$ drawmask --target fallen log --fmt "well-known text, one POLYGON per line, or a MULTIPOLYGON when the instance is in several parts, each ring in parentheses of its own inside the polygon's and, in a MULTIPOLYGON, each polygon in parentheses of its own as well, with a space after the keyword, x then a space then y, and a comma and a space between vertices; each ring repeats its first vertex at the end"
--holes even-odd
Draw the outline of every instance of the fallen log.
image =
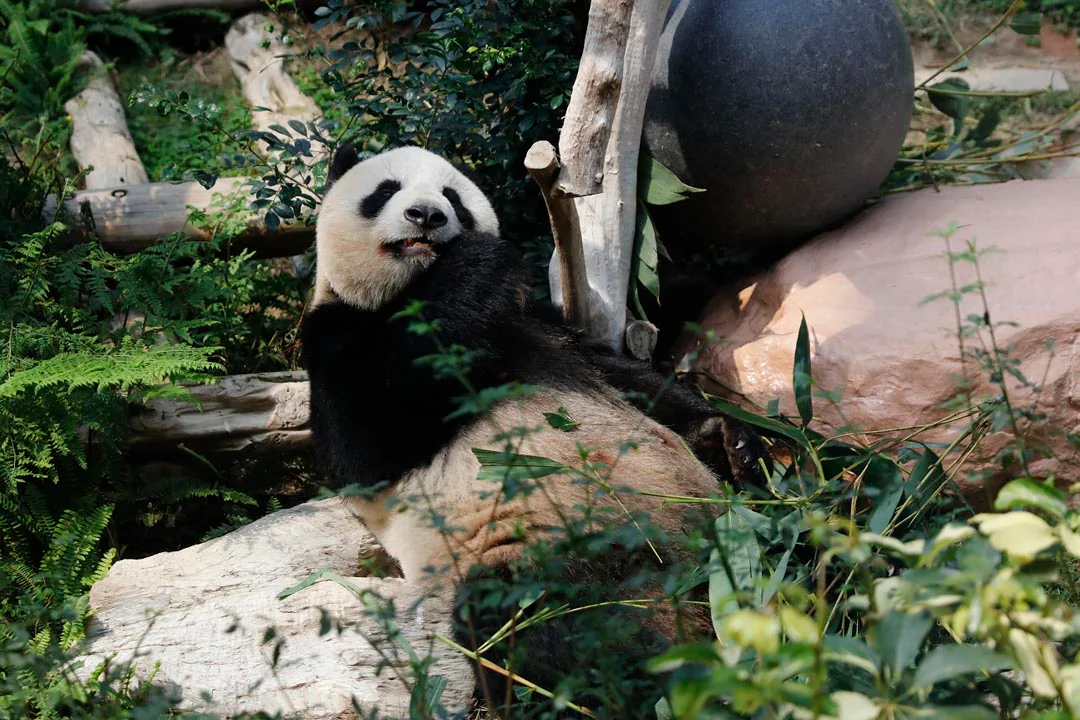
MULTIPOLYGON (((193 209, 206 213, 214 213, 220 201, 216 196, 232 196, 235 192, 250 197, 246 188, 247 178, 219 178, 213 188, 208 190, 196 182, 178 183, 160 182, 78 191, 65 201, 65 208, 77 217, 85 211, 92 220, 94 230, 106 249, 121 254, 137 252, 155 244, 162 238, 175 233, 182 233, 189 238, 206 241, 213 237, 213 228, 193 223, 189 219, 193 209)), ((297 221, 283 222, 273 231, 266 226, 260 213, 245 208, 247 228, 237 239, 238 245, 254 250, 259 257, 278 257, 296 255, 308 248, 314 237, 314 226, 297 221)), ((56 199, 50 195, 43 210, 47 220, 52 220, 56 215, 56 199)), ((236 211, 231 214, 230 221, 236 221, 236 211)))
POLYGON ((88 169, 84 185, 89 189, 147 183, 148 176, 127 126, 123 103, 112 79, 95 53, 87 51, 81 58, 80 67, 91 74, 87 87, 65 103, 65 109, 71 118, 72 128, 70 147, 79 169, 88 169))
POLYGON ((306 372, 280 372, 229 376, 214 384, 189 386, 191 401, 157 399, 131 409, 129 447, 133 450, 167 450, 181 443, 195 451, 212 453, 235 452, 263 453, 284 450, 301 450, 310 444, 309 391, 306 372))
MULTIPOLYGON (((290 51, 267 27, 274 24, 271 18, 260 13, 251 13, 236 20, 229 28, 225 40, 230 65, 241 86, 246 101, 252 109, 251 116, 254 129, 261 132, 273 133, 272 127, 276 125, 287 128, 291 119, 307 126, 322 116, 318 105, 301 91, 286 69, 283 59, 290 51)), ((312 158, 305 159, 303 163, 310 165, 328 155, 329 149, 318 140, 310 137, 312 158)), ((257 146, 264 157, 272 160, 274 152, 261 140, 257 146)))
POLYGON ((131 14, 148 16, 172 10, 195 9, 212 9, 229 10, 248 9, 263 6, 262 0, 81 0, 78 7, 84 11, 98 13, 108 12, 114 8, 131 14))

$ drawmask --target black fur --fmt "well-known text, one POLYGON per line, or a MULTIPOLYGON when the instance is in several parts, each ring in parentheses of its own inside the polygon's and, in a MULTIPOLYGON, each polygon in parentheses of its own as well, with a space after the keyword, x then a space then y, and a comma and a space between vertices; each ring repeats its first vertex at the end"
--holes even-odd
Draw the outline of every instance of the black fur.
POLYGON ((382 181, 371 194, 361 200, 360 207, 361 216, 370 219, 377 217, 389 201, 402 187, 400 182, 388 179, 382 181))
POLYGON ((332 185, 350 169, 354 166, 359 163, 359 157, 354 146, 347 144, 343 144, 334 153, 328 173, 327 180, 324 189, 324 193, 329 190, 332 185))
POLYGON ((463 228, 470 231, 475 229, 475 220, 473 215, 464 205, 457 191, 450 187, 445 187, 442 192, 450 203, 456 214, 460 223, 463 228))

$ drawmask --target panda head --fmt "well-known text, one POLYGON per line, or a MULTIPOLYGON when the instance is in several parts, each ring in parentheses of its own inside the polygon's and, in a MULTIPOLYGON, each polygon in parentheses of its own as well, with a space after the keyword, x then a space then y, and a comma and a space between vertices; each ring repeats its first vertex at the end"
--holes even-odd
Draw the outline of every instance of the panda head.
POLYGON ((317 261, 320 272, 334 294, 349 305, 372 311, 386 304, 438 258, 441 248, 458 240, 463 232, 499 233, 499 224, 491 203, 476 185, 444 158, 418 147, 401 147, 361 161, 352 147, 344 146, 335 153, 328 176, 328 188, 321 205, 316 226, 317 261))

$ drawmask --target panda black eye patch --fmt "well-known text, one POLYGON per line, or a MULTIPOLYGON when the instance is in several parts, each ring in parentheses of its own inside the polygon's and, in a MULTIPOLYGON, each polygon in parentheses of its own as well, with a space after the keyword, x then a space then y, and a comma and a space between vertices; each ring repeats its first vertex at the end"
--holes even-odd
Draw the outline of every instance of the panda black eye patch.
POLYGON ((377 216, 393 196, 396 193, 401 189, 401 183, 395 180, 383 180, 372 193, 363 199, 360 204, 360 211, 362 216, 366 218, 371 219, 377 216))
POLYGON ((450 203, 462 227, 468 230, 475 230, 475 220, 471 212, 466 208, 462 202, 459 194, 452 187, 444 187, 443 194, 450 203))

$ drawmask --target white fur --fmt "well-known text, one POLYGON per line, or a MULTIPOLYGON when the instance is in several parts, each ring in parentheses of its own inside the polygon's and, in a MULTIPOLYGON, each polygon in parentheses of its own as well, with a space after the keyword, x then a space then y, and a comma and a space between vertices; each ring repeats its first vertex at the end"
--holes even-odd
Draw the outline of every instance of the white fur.
POLYGON ((627 511, 646 510, 671 530, 680 507, 662 508, 658 498, 619 492, 620 507, 609 493, 605 498, 597 486, 575 482, 573 475, 553 474, 534 481, 539 489, 531 495, 508 500, 498 492, 500 483, 478 479, 479 464, 471 448, 504 450, 504 444, 494 439, 497 433, 525 426, 536 431, 514 447, 517 453, 548 458, 574 468, 583 468, 578 444, 590 451, 589 463, 605 462, 612 468, 608 480, 611 486, 671 495, 705 497, 717 490, 717 481, 673 432, 649 419, 613 395, 547 391, 497 405, 487 419, 471 426, 440 452, 429 465, 411 472, 376 498, 351 500, 355 511, 387 552, 397 560, 407 581, 424 584, 457 579, 473 564, 493 566, 513 560, 521 550, 520 543, 497 545, 520 527, 531 539, 575 516, 583 503, 617 508, 618 517, 627 511), (570 433, 548 427, 543 414, 564 406, 580 427, 570 433), (449 536, 430 522, 434 510, 454 533, 449 536), (636 441, 636 448, 625 450, 627 441, 636 441))
POLYGON ((423 203, 440 209, 449 219, 445 226, 423 233, 438 253, 438 243, 448 241, 460 234, 462 227, 450 203, 443 194, 443 188, 451 187, 458 193, 465 208, 473 215, 476 231, 499 234, 499 223, 492 205, 480 189, 442 157, 418 147, 405 147, 388 151, 358 163, 334 183, 323 200, 316 227, 317 263, 316 304, 335 296, 358 308, 370 310, 380 307, 397 295, 417 274, 425 269, 434 258, 419 256, 404 257, 385 252, 379 246, 406 238, 421 238, 422 232, 404 217, 405 210, 415 204, 423 203), (361 201, 373 192, 382 180, 397 180, 402 187, 375 218, 364 218, 360 211, 361 201))

